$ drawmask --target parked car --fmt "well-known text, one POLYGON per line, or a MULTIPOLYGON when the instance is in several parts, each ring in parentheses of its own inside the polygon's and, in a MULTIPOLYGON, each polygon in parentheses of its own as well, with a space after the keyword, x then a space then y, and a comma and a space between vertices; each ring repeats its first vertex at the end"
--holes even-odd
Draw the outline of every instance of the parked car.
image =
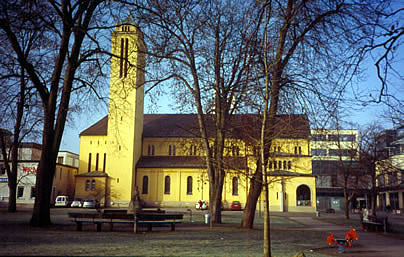
POLYGON ((74 208, 78 208, 82 207, 82 202, 79 200, 75 200, 71 203, 70 207, 74 208))
POLYGON ((55 202, 55 207, 68 207, 70 202, 69 201, 68 196, 60 195, 61 196, 57 196, 55 202))
POLYGON ((232 201, 231 208, 231 210, 241 210, 241 203, 238 201, 232 201))
POLYGON ((84 208, 95 208, 96 206, 95 201, 93 200, 85 200, 82 206, 84 208))

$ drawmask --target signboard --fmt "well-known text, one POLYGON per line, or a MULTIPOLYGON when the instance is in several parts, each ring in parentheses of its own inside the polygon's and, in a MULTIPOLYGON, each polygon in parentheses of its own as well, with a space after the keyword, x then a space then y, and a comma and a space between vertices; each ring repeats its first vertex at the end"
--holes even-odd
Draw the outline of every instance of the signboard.
POLYGON ((29 173, 36 174, 37 170, 36 167, 24 167, 23 165, 23 173, 29 173))

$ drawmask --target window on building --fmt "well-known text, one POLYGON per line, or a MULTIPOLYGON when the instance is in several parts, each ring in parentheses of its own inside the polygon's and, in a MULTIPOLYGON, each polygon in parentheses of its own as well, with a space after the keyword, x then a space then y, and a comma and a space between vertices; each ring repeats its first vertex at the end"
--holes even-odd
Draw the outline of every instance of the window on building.
POLYGON ((191 155, 192 157, 192 155, 196 156, 197 154, 197 149, 196 145, 191 145, 189 149, 189 155, 191 155))
POLYGON ((380 174, 382 175, 377 176, 378 184, 378 186, 385 186, 385 179, 384 174, 380 174))
POLYGON ((99 157, 99 153, 96 153, 96 166, 95 170, 98 171, 99 157))
POLYGON ((280 151, 281 153, 281 147, 279 145, 277 149, 279 153, 280 151))
POLYGON ((238 195, 238 179, 237 177, 233 177, 232 182, 232 195, 238 195))
POLYGON ((169 176, 165 176, 164 185, 164 194, 170 194, 170 178, 169 176))
POLYGON ((154 156, 154 151, 155 153, 154 149, 154 145, 148 145, 148 155, 150 156, 154 156))
POLYGON ((36 192, 35 187, 31 187, 31 198, 35 198, 36 196, 36 192))
POLYGON ((174 145, 169 145, 169 155, 171 156, 175 156, 176 154, 176 146, 174 145))
POLYGON ((277 161, 274 161, 274 169, 277 169, 277 161))
POLYGON ((297 188, 296 192, 297 200, 297 206, 311 206, 311 199, 310 188, 306 185, 301 185, 297 188))
POLYGON ((328 141, 339 141, 339 135, 328 135, 328 141))
POLYGON ((24 189, 24 187, 22 186, 18 186, 17 191, 17 198, 19 198, 23 197, 24 189))
POLYGON ((104 153, 103 164, 103 172, 105 172, 106 168, 106 153, 104 153))
POLYGON ((297 148, 298 149, 296 145, 294 151, 294 152, 296 156, 298 152, 297 148))
POLYGON ((268 161, 268 169, 272 169, 272 161, 268 161))
POLYGON ((279 161, 278 164, 278 168, 281 169, 282 169, 282 161, 279 161))
POLYGON ((187 179, 187 195, 192 195, 192 189, 193 183, 192 176, 188 176, 187 179))
POLYGON ((232 156, 239 156, 240 152, 240 150, 238 146, 233 146, 232 149, 232 156))
POLYGON ((356 135, 352 135, 353 134, 349 135, 340 135, 340 141, 344 141, 355 142, 356 140, 356 135))
POLYGON ((302 153, 302 149, 301 146, 298 147, 299 151, 299 155, 303 154, 302 153))
POLYGON ((91 191, 95 191, 96 189, 96 181, 93 179, 91 182, 91 191))
POLYGON ((64 163, 64 158, 62 155, 61 157, 57 157, 57 163, 62 164, 64 163))
POLYGON ((292 162, 290 161, 288 161, 288 169, 291 170, 292 166, 292 162))
POLYGON ((142 194, 148 194, 148 176, 143 176, 142 187, 142 194))
POLYGON ((312 155, 315 156, 326 156, 327 154, 327 150, 325 149, 312 149, 312 155))
POLYGON ((354 154, 354 152, 352 150, 348 149, 329 149, 329 155, 332 156, 353 156, 354 154))
POLYGON ((86 180, 85 185, 85 191, 89 191, 90 189, 90 180, 86 180))
POLYGON ((91 170, 91 153, 89 153, 88 166, 88 172, 92 171, 91 170))
POLYGON ((312 135, 311 140, 314 141, 326 141, 326 135, 320 134, 314 134, 316 135, 312 135))
POLYGON ((283 169, 286 170, 287 168, 287 162, 285 159, 283 162, 283 169))

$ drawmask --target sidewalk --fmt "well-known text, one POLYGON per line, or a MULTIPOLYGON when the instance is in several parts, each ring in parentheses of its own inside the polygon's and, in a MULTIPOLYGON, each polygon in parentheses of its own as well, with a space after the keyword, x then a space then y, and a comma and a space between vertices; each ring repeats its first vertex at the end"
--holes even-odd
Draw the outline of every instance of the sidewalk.
MULTIPOLYGON (((319 249, 314 249, 315 252, 323 253, 332 256, 351 256, 382 257, 400 257, 404 256, 404 241, 397 234, 389 233, 383 233, 367 232, 357 227, 358 241, 354 241, 351 248, 346 248, 344 254, 339 254, 336 247, 332 247, 330 248, 326 247, 319 249)), ((348 232, 352 227, 344 225, 338 225, 332 224, 322 221, 313 216, 290 216, 289 218, 295 221, 303 224, 307 226, 307 229, 325 232, 324 242, 326 242, 326 238, 331 231, 337 238, 345 238, 345 232, 348 232)), ((335 216, 344 217, 340 214, 332 214, 335 216)), ((357 215, 352 215, 355 220, 357 215)), ((393 219, 398 223, 399 219, 393 219)), ((404 219, 403 217, 400 221, 401 223, 404 219)), ((330 214, 328 217, 332 217, 330 214)))

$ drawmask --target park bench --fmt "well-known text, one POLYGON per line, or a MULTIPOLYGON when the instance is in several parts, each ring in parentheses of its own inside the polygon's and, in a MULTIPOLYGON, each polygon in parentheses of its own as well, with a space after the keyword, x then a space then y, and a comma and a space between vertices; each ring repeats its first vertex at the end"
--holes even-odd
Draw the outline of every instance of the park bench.
POLYGON ((338 252, 340 253, 344 253, 345 249, 346 248, 350 248, 352 245, 352 241, 354 240, 358 240, 358 237, 355 229, 351 229, 350 231, 345 233, 345 239, 335 239, 333 233, 329 233, 331 234, 327 237, 327 241, 328 245, 336 244, 338 247, 338 252))
POLYGON ((182 223, 183 219, 183 213, 168 213, 161 211, 145 211, 137 212, 136 215, 132 214, 124 213, 121 211, 114 212, 108 211, 105 213, 69 213, 69 217, 73 219, 71 220, 76 223, 77 227, 77 231, 82 231, 82 227, 83 223, 92 223, 96 225, 96 229, 98 232, 102 230, 102 224, 109 224, 111 232, 113 228, 113 224, 133 224, 134 228, 134 232, 137 232, 137 225, 140 224, 147 225, 148 231, 152 231, 152 225, 164 225, 168 224, 171 225, 171 230, 174 231, 175 229, 175 224, 182 223))
POLYGON ((378 232, 387 232, 388 230, 388 221, 387 217, 377 217, 372 215, 368 215, 368 219, 366 221, 365 219, 361 221, 361 225, 363 229, 367 231, 378 232))

